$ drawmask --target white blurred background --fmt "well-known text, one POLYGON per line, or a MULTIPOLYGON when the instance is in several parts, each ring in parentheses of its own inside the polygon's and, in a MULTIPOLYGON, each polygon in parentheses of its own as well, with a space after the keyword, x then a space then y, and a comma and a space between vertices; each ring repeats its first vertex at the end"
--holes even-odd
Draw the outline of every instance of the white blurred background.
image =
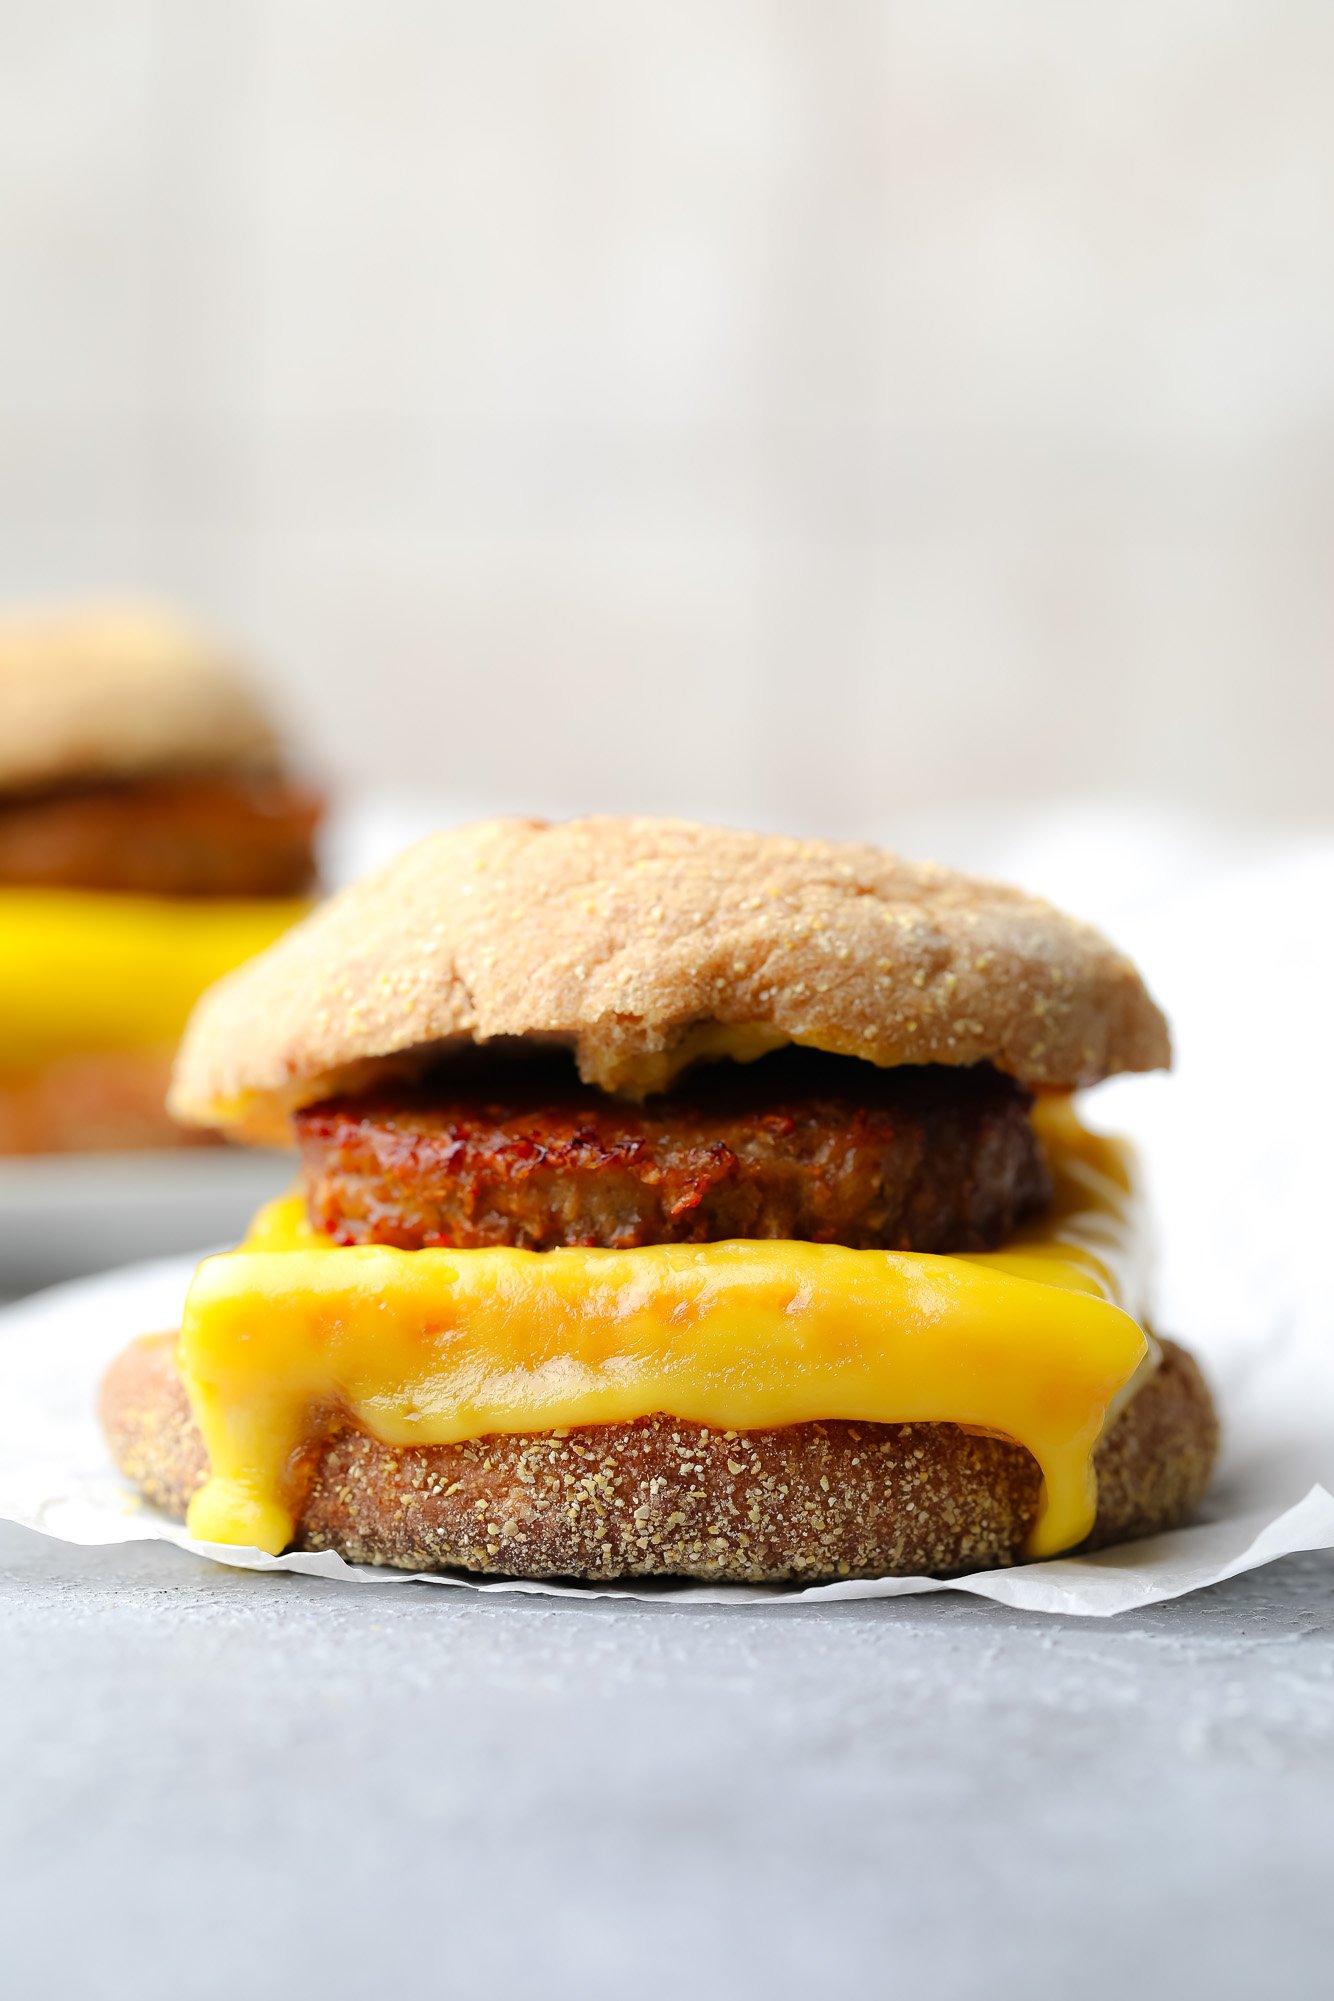
POLYGON ((117 586, 161 590, 235 634, 263 664, 315 764, 332 776, 523 808, 635 807, 878 834, 932 808, 1124 794, 1254 822, 1309 821, 1329 809, 1334 715, 1334 8, 1324 0, 1134 0, 1101 9, 1048 0, 4 0, 0 0, 0 597, 28 600, 117 586))

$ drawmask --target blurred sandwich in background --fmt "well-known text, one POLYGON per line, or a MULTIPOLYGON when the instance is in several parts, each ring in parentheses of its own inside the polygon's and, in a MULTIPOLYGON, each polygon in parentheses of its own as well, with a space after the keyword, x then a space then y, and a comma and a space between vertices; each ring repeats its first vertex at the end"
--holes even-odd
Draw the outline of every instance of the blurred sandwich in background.
POLYGON ((273 726, 246 679, 223 651, 173 616, 153 607, 110 605, 0 618, 0 1154, 115 1151, 201 1143, 170 1120, 163 1101, 175 1043, 196 998, 222 974, 263 948, 304 913, 315 885, 320 796, 288 774, 273 726))

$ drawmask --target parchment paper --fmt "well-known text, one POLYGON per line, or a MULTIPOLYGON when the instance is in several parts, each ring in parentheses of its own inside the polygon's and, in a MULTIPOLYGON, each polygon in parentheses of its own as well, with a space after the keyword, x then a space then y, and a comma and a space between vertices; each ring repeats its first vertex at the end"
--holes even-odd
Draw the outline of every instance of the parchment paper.
MULTIPOLYGON (((1096 1555, 956 1578, 849 1581, 805 1587, 667 1585, 581 1586, 433 1577, 428 1582, 471 1590, 738 1604, 884 1597, 939 1590, 967 1591, 1033 1611, 1103 1616, 1179 1596, 1300 1550, 1334 1548, 1334 1324, 1327 1251, 1334 1200, 1328 1141, 1334 1126, 1334 1067, 1320 1054, 1334 985, 1334 844, 1309 844, 1239 866, 1188 828, 1083 812, 1016 837, 1011 852, 982 858, 1102 919, 1147 968, 1174 1024, 1181 1059, 1178 1076, 1109 1086, 1089 1102, 1098 1123, 1132 1133, 1145 1157, 1163 1248, 1157 1326, 1191 1344, 1208 1369, 1223 1410, 1224 1459, 1201 1520, 1187 1529, 1096 1555)), ((98 1545, 159 1538, 234 1567, 299 1571, 357 1584, 404 1585, 410 1574, 348 1565, 332 1554, 283 1556, 200 1544, 132 1497, 109 1464, 92 1410, 103 1366, 132 1335, 174 1326, 195 1260, 178 1258, 56 1288, 0 1313, 0 1517, 71 1542, 98 1545)), ((944 859, 978 862, 964 841, 944 859)))

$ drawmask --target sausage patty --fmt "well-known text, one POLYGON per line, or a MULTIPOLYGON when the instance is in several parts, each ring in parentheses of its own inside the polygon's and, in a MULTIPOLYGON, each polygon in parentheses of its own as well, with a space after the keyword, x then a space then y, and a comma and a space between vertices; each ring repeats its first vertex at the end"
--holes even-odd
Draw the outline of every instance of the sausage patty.
POLYGON ((0 883, 30 887, 71 888, 153 895, 259 897, 300 895, 312 886, 315 873, 313 839, 322 809, 316 793, 275 776, 224 777, 196 775, 107 783, 0 801, 0 883))
POLYGON ((541 1250, 572 1244, 615 1247, 767 1237, 930 1252, 992 1249, 1049 1199, 1049 1180, 1024 1089, 987 1066, 878 1069, 863 1062, 793 1048, 747 1066, 721 1063, 694 1072, 670 1094, 638 1105, 581 1085, 568 1062, 481 1060, 450 1065, 422 1084, 383 1088, 368 1097, 331 1100, 297 1113, 309 1220, 341 1244, 382 1243, 406 1248, 511 1245, 541 1250))

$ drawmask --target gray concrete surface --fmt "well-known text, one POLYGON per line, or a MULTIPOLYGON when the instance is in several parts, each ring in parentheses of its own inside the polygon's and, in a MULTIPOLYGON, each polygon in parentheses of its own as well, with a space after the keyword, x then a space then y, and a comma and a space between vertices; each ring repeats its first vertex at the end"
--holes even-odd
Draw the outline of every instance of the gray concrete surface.
POLYGON ((376 1592, 205 1567, 163 1546, 87 1553, 0 1528, 0 1754, 3 1758, 3 1988, 12 2001, 74 1996, 209 1997, 436 1995, 927 1996, 1323 1996, 1334 1988, 1334 1558, 1300 1557, 1180 1603, 1106 1624, 1036 1618, 962 1598, 747 1610, 477 1598, 427 1589, 376 1592))

